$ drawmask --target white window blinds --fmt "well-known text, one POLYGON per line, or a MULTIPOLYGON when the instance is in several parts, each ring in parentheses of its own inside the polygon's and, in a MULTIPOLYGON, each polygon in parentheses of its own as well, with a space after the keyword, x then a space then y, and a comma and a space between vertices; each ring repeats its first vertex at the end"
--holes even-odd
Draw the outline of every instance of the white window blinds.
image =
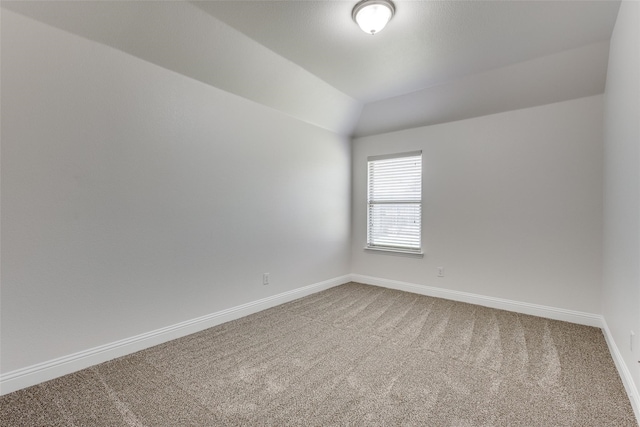
POLYGON ((422 152, 413 152, 388 156, 368 157, 368 210, 367 247, 371 249, 383 249, 419 253, 421 249, 421 216, 422 194, 422 152))

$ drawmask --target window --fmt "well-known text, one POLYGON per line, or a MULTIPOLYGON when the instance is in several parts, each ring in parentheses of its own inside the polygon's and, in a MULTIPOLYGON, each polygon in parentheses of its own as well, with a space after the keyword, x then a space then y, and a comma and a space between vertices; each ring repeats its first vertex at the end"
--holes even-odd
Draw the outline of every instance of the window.
POLYGON ((412 253, 421 253, 421 218, 422 196, 422 152, 416 152, 382 156, 368 157, 368 196, 367 249, 373 249, 412 253))

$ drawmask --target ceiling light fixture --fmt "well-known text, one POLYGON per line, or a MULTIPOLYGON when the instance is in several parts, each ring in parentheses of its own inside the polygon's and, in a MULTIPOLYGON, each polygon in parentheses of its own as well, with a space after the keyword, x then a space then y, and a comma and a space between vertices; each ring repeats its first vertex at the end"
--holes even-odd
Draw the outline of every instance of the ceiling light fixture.
POLYGON ((364 32, 373 35, 381 31, 391 19, 395 12, 395 5, 389 0, 362 0, 354 6, 352 13, 352 18, 364 32))

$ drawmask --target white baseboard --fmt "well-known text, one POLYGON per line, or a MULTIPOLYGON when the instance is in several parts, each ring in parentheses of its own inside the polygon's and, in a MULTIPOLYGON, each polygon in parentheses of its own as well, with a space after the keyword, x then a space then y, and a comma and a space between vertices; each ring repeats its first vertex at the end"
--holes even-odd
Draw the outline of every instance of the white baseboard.
POLYGON ((384 287, 419 294, 478 305, 557 320, 597 327, 602 327, 602 316, 594 314, 522 302, 458 291, 398 281, 355 274, 351 274, 351 281, 384 287))
POLYGON ((0 395, 2 395, 71 373, 175 339, 233 320, 321 291, 346 283, 350 281, 350 274, 282 293, 193 319, 121 340, 16 370, 0 375, 0 395))
POLYGON ((632 375, 619 350, 608 327, 606 320, 603 317, 603 322, 602 329, 611 354, 630 400, 637 420, 640 427, 640 399, 639 390, 633 379, 632 375))

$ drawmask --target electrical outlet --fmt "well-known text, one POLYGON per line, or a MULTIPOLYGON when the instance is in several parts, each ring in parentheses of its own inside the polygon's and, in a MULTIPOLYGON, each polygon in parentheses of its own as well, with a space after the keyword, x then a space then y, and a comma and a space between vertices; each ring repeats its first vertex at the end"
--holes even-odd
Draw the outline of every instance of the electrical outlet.
POLYGON ((269 283, 269 273, 263 273, 263 285, 268 285, 269 283))
POLYGON ((437 277, 444 277, 444 267, 438 267, 437 270, 437 277))

